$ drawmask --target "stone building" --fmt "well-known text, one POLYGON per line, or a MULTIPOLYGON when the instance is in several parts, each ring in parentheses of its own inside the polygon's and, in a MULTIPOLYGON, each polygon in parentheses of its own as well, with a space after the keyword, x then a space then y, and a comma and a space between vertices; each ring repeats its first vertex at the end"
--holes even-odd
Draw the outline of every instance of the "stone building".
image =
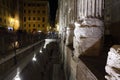
MULTIPOLYGON (((106 59, 103 59, 99 56, 103 55, 107 55, 107 53, 105 53, 105 49, 106 49, 108 53, 106 46, 104 50, 105 43, 106 38, 111 39, 111 35, 115 40, 119 40, 120 37, 118 33, 119 33, 119 23, 120 19, 118 13, 119 15, 118 5, 119 7, 119 1, 107 0, 59 0, 59 5, 58 12, 60 12, 56 15, 59 15, 58 21, 59 25, 59 34, 61 39, 61 43, 60 48, 61 46, 62 59, 64 66, 66 78, 66 80, 104 80, 104 74, 101 78, 100 75, 102 71, 98 71, 98 74, 92 74, 95 73, 91 71, 84 63, 81 59, 84 59, 84 57, 88 57, 88 61, 90 57, 91 58, 95 61, 93 62, 97 62, 98 61, 93 58, 100 58, 100 61, 98 62, 104 61, 104 63, 106 62, 106 59), (110 38, 107 37, 109 36, 110 38), (115 28, 114 26, 115 24, 115 28)), ((111 45, 115 44, 112 41, 113 39, 110 41, 113 43, 108 43, 111 45)), ((108 80, 116 80, 111 78, 111 79, 107 77, 108 80)), ((103 71, 106 65, 104 64, 104 68, 102 67, 103 71)), ((99 65, 101 64, 97 65, 101 68, 99 65)), ((120 68, 120 66, 116 68, 120 68)), ((110 48, 111 46, 107 47, 110 48)), ((117 80, 119 80, 118 77, 117 80)))
MULTIPOLYGON (((10 1, 6 0, 0 0, 0 27, 4 27, 10 29, 8 28, 12 28, 16 30, 17 29, 19 29, 16 27, 20 27, 15 25, 15 20, 18 20, 19 14, 18 16, 19 8, 18 10, 19 5, 15 3, 18 3, 19 0, 8 0, 10 1), (15 4, 17 5, 14 5, 15 4)), ((21 0, 21 1, 22 1, 23 0, 21 0)))
POLYGON ((41 31, 46 32, 47 30, 48 23, 49 17, 49 6, 48 1, 44 1, 36 0, 35 1, 31 0, 32 1, 27 0, 25 1, 24 2, 23 18, 23 23, 24 21, 23 25, 24 24, 22 28, 22 29, 28 31, 26 32, 41 31))

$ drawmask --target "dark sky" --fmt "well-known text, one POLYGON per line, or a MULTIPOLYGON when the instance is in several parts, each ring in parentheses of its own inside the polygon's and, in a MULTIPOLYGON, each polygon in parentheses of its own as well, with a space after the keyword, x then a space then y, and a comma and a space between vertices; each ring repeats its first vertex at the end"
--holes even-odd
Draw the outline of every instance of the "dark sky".
POLYGON ((50 23, 53 27, 55 23, 55 21, 56 12, 58 5, 58 0, 49 0, 50 10, 50 23))

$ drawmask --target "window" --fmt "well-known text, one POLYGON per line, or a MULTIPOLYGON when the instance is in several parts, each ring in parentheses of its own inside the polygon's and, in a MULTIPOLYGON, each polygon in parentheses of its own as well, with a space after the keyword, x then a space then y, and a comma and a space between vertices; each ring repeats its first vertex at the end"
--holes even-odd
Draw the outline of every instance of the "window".
POLYGON ((45 18, 43 16, 42 21, 43 22, 45 22, 45 18))
POLYGON ((26 17, 24 17, 24 21, 26 21, 26 17))
POLYGON ((33 20, 35 20, 35 17, 33 17, 33 20))

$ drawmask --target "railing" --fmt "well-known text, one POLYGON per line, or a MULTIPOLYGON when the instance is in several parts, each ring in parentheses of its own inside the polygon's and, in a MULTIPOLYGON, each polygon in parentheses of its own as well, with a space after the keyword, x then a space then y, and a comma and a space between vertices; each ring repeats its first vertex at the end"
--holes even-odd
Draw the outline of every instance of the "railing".
POLYGON ((8 33, 10 34, 6 33, 8 34, 0 34, 1 38, 0 36, 0 73, 1 77, 0 75, 0 80, 6 76, 6 73, 10 72, 8 70, 12 69, 13 68, 17 66, 15 65, 18 65, 21 61, 22 60, 28 56, 29 54, 42 45, 43 41, 44 43, 45 34, 19 34, 19 36, 15 33, 8 33))
POLYGON ((10 53, 11 52, 15 51, 16 50, 27 46, 41 40, 45 38, 45 34, 38 33, 34 34, 22 33, 16 34, 18 33, 9 33, 1 34, 0 32, 0 58, 10 53))

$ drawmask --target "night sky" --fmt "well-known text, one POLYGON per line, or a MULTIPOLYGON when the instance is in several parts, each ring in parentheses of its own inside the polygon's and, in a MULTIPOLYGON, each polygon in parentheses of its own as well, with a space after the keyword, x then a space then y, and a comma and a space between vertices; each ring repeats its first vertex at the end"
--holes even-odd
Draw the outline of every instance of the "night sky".
POLYGON ((58 0, 49 0, 50 10, 50 24, 53 28, 54 27, 56 14, 56 11, 58 7, 58 0))

